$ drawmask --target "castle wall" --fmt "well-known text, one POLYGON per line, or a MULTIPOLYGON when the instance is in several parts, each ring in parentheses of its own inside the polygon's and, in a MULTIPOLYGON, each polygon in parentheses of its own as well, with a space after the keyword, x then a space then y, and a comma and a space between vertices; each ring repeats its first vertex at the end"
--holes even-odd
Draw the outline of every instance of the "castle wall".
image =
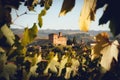
POLYGON ((67 41, 66 37, 63 37, 61 32, 60 34, 59 32, 59 35, 55 34, 50 34, 49 36, 49 40, 55 45, 60 45, 58 44, 62 45, 66 45, 66 41, 67 41))

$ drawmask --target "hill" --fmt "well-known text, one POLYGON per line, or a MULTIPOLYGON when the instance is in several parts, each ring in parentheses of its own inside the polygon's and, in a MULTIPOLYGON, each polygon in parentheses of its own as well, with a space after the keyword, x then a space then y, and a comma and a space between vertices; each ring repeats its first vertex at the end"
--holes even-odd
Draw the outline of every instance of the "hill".
MULTIPOLYGON (((111 37, 112 37, 112 33, 111 35, 110 31, 101 31, 103 30, 96 31, 92 30, 88 32, 83 32, 79 30, 64 30, 62 29, 58 30, 47 29, 43 30, 39 30, 38 35, 39 38, 42 39, 47 39, 48 38, 48 34, 53 33, 57 33, 62 32, 63 34, 64 35, 69 38, 74 37, 72 36, 81 37, 81 34, 84 38, 86 34, 86 36, 90 35, 88 36, 94 36, 98 34, 99 33, 103 32, 107 32, 110 36, 111 37)), ((12 31, 16 34, 17 34, 21 35, 23 31, 23 29, 12 29, 12 31)))

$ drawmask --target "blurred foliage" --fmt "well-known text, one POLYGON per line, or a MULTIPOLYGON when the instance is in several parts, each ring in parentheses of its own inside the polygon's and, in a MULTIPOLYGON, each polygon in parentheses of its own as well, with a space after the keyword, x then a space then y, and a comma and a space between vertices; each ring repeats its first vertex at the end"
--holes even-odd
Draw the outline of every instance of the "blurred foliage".
MULTIPOLYGON (((25 28, 22 39, 18 36, 13 33, 10 28, 10 24, 12 23, 11 14, 11 9, 15 9, 18 10, 18 9, 21 4, 22 1, 26 7, 27 7, 29 11, 34 11, 34 9, 36 5, 40 5, 40 7, 44 7, 38 15, 38 25, 42 28, 43 23, 42 19, 45 15, 47 11, 52 5, 53 0, 0 0, 0 80, 69 80, 96 80, 100 79, 101 80, 120 80, 120 72, 119 70, 120 66, 119 45, 117 41, 110 42, 106 33, 102 33, 97 35, 96 38, 96 45, 92 48, 91 49, 90 45, 86 45, 85 43, 77 44, 75 39, 75 37, 73 41, 75 45, 64 46, 58 45, 60 46, 46 46, 44 51, 39 53, 38 49, 30 50, 28 53, 28 49, 27 45, 33 42, 33 41, 37 35, 38 31, 37 24, 35 23, 34 23, 32 28, 25 28), (105 66, 101 65, 101 61, 105 58, 111 61, 107 63, 109 64, 110 70, 105 70, 105 66), (92 55, 92 50, 94 54, 99 54, 99 56, 93 59, 92 58, 93 54, 92 55), (103 57, 106 55, 108 57, 103 57), (112 52, 114 49, 114 53, 112 52)), ((120 30, 118 29, 120 25, 119 23, 120 15, 118 10, 117 9, 119 6, 119 0, 114 1, 112 0, 95 0, 94 9, 94 10, 90 9, 88 13, 89 20, 94 20, 94 15, 96 10, 102 7, 106 4, 107 4, 107 6, 102 16, 99 21, 99 24, 106 24, 109 20, 110 22, 110 26, 109 26, 111 31, 115 36, 119 34, 120 30)), ((64 0, 63 3, 60 13, 60 16, 63 15, 72 10, 72 9, 75 5, 75 0, 69 0, 71 1, 64 0)), ((90 4, 92 3, 87 3, 90 4)))

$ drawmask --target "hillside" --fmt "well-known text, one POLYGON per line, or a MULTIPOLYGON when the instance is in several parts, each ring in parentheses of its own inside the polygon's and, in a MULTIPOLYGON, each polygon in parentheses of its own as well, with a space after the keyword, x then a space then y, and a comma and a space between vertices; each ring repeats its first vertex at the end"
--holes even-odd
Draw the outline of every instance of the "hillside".
MULTIPOLYGON (((99 33, 104 32, 108 32, 106 33, 110 34, 110 37, 112 37, 112 34, 109 32, 111 31, 103 31, 99 30, 101 31, 96 31, 92 30, 88 32, 83 32, 79 30, 66 30, 60 29, 62 30, 55 30, 48 29, 44 30, 39 30, 38 37, 42 39, 44 39, 48 38, 48 34, 53 33, 57 33, 62 32, 63 34, 64 35, 68 37, 69 38, 75 36, 79 37, 77 36, 81 34, 84 35, 84 34, 87 35, 94 36, 98 34, 99 33)), ((20 34, 18 35, 22 34, 23 30, 24 29, 12 29, 12 31, 16 34, 20 34)))

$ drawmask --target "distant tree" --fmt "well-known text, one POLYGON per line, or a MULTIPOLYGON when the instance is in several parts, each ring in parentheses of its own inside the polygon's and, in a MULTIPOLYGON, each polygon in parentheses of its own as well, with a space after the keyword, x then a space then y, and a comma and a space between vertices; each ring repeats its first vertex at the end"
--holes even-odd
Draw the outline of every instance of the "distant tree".
POLYGON ((72 43, 75 44, 77 44, 77 40, 75 36, 74 35, 72 43))
POLYGON ((72 40, 70 39, 67 40, 67 45, 72 45, 72 40))

